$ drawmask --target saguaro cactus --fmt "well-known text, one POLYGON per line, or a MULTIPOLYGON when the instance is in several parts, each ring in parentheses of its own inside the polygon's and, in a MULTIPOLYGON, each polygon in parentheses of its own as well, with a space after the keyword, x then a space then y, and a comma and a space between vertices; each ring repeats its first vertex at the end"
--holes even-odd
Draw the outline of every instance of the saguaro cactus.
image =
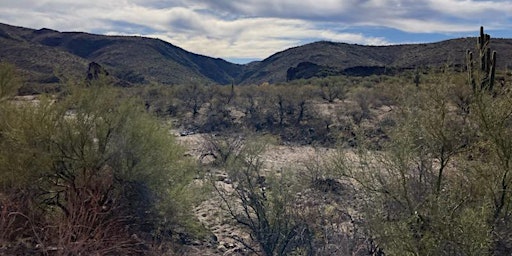
POLYGON ((476 91, 477 87, 476 88, 476 83, 474 73, 474 68, 473 53, 469 50, 468 49, 466 55, 467 63, 468 82, 472 87, 473 91, 476 91))
POLYGON ((496 51, 492 51, 492 56, 491 54, 491 50, 489 46, 490 40, 490 35, 484 33, 483 25, 480 29, 480 35, 478 39, 477 46, 478 51, 479 49, 480 65, 480 76, 477 78, 474 70, 473 57, 473 53, 468 50, 467 53, 467 65, 469 82, 473 88, 474 91, 478 89, 483 90, 485 89, 491 91, 493 88, 495 79, 496 59, 496 51), (477 84, 476 80, 480 82, 480 88, 477 88, 477 84))

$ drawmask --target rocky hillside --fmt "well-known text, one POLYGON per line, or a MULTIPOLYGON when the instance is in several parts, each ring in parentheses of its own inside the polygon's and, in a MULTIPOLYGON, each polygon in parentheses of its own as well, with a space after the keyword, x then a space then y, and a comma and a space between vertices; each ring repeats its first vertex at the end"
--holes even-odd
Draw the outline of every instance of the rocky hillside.
MULTIPOLYGON (((377 74, 421 67, 438 67, 446 65, 457 66, 465 66, 465 54, 467 50, 474 50, 476 46, 476 38, 459 38, 435 43, 382 46, 366 46, 342 43, 324 42, 317 42, 289 49, 275 54, 260 62, 250 64, 242 79, 244 83, 280 82, 292 79, 304 78, 334 74, 359 75, 366 75, 377 74)), ((491 39, 490 47, 498 52, 498 69, 512 68, 512 39, 491 39)))
POLYGON ((116 77, 130 83, 145 83, 156 82, 164 84, 189 83, 194 81, 205 82, 213 82, 223 84, 231 83, 233 77, 239 76, 243 69, 242 65, 233 64, 221 59, 216 59, 188 52, 163 40, 128 36, 106 36, 75 32, 60 32, 48 29, 35 30, 0 24, 0 60, 11 62, 30 75, 30 79, 43 83, 57 81, 54 72, 64 73, 73 76, 82 76, 86 73, 88 63, 95 62, 100 64, 116 77))
MULTIPOLYGON (((63 74, 73 77, 84 77, 88 64, 92 62, 98 63, 124 84, 145 84, 150 83, 173 84, 199 82, 226 84, 258 84, 266 82, 275 83, 296 79, 332 75, 364 75, 379 74, 423 67, 434 67, 448 65, 464 67, 465 50, 476 48, 476 38, 461 38, 434 43, 384 46, 366 46, 342 43, 318 42, 288 49, 277 53, 263 60, 243 65, 234 64, 226 61, 192 53, 171 44, 158 39, 128 36, 107 36, 76 32, 60 32, 45 28, 37 30, 0 24, 0 60, 15 64, 25 74, 29 81, 40 84, 57 83, 63 74)), ((491 39, 491 48, 498 51, 498 69, 512 68, 512 39, 491 39)))

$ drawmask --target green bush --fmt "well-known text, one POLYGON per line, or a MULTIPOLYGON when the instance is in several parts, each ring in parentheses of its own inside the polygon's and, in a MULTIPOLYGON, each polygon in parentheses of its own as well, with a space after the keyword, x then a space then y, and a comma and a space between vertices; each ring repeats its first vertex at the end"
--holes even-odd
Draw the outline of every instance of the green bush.
MULTIPOLYGON (((494 251, 495 241, 509 241, 504 238, 508 233, 497 227, 496 218, 503 221, 510 213, 508 205, 510 193, 502 187, 510 184, 508 163, 510 158, 509 125, 509 95, 493 96, 487 93, 473 96, 469 104, 470 114, 458 108, 460 101, 452 92, 461 92, 460 87, 469 85, 453 82, 451 73, 437 75, 435 79, 426 78, 432 83, 424 83, 418 87, 413 85, 403 86, 402 94, 398 95, 393 118, 397 124, 388 128, 389 138, 380 150, 372 150, 366 138, 360 137, 356 155, 340 154, 333 165, 347 181, 355 184, 363 217, 363 226, 386 254, 395 255, 486 255, 494 251), (502 234, 496 235, 498 228, 502 234), (499 198, 508 198, 502 202, 499 198)), ((507 226, 507 220, 500 223, 507 226)))
POLYGON ((21 86, 20 81, 19 83, 18 78, 15 74, 15 70, 14 66, 7 63, 0 63, 0 103, 15 95, 16 95, 18 90, 21 86))
POLYGON ((176 143, 165 125, 147 112, 137 99, 126 99, 123 93, 100 80, 85 88, 81 86, 68 86, 68 95, 57 100, 52 97, 41 96, 38 102, 15 103, 8 101, 1 102, 0 133, 0 190, 2 209, 8 204, 16 205, 12 210, 18 212, 27 222, 13 220, 8 228, 26 230, 17 236, 3 236, 2 246, 13 247, 28 234, 30 238, 27 242, 31 251, 37 248, 43 252, 56 249, 59 254, 132 254, 141 252, 143 242, 136 236, 145 238, 145 242, 162 230, 167 232, 188 221, 188 213, 192 198, 187 189, 193 174, 190 163, 183 159, 183 150, 176 143), (19 202, 15 193, 37 196, 25 202, 19 202))

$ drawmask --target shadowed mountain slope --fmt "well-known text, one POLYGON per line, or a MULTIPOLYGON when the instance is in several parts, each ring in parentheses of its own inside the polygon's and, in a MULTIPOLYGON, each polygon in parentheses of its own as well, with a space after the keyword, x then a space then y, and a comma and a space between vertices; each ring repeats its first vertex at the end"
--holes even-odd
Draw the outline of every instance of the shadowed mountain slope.
POLYGON ((106 36, 75 32, 60 32, 48 29, 35 30, 0 24, 0 60, 11 62, 26 72, 31 74, 31 78, 37 80, 42 76, 53 76, 53 72, 61 71, 74 76, 83 75, 87 69, 87 64, 93 61, 99 63, 121 80, 132 83, 144 83, 155 82, 167 84, 198 82, 211 82, 223 84, 231 83, 233 79, 241 74, 243 67, 221 59, 217 59, 188 52, 171 44, 158 39, 128 36, 106 36))

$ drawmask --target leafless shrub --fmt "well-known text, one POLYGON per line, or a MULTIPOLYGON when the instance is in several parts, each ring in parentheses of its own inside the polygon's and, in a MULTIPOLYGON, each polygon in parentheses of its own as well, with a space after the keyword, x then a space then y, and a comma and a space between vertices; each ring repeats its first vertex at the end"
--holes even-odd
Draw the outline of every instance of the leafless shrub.
POLYGON ((255 142, 244 146, 242 151, 240 151, 226 167, 233 185, 233 189, 228 189, 217 184, 215 180, 212 180, 215 189, 222 200, 229 214, 237 224, 246 228, 250 239, 234 236, 233 238, 242 244, 249 250, 259 255, 284 255, 294 252, 306 252, 308 256, 311 252, 310 240, 313 235, 306 223, 297 218, 291 207, 293 199, 288 178, 281 176, 273 176, 265 175, 262 168, 263 162, 259 156, 265 147, 264 143, 255 142))
POLYGON ((244 145, 243 137, 239 136, 232 136, 228 137, 220 136, 216 136, 211 134, 202 135, 204 142, 201 155, 201 160, 208 156, 213 157, 214 161, 213 160, 214 165, 220 166, 225 164, 229 161, 234 160, 238 157, 244 145))
POLYGON ((48 242, 47 250, 55 250, 57 255, 77 255, 82 254, 95 255, 137 255, 142 254, 143 250, 142 241, 138 239, 136 235, 131 235, 130 225, 131 221, 130 216, 124 215, 122 208, 114 203, 108 204, 104 203, 105 191, 101 189, 90 188, 80 188, 70 194, 66 205, 68 210, 67 214, 59 218, 53 219, 48 228, 47 238, 55 237, 48 242))
POLYGON ((35 208, 32 201, 33 195, 23 191, 11 191, 11 193, 4 194, 0 194, 0 255, 9 254, 24 254, 28 248, 35 248, 36 243, 40 243, 41 239, 37 225, 41 222, 42 218, 41 212, 35 208))

